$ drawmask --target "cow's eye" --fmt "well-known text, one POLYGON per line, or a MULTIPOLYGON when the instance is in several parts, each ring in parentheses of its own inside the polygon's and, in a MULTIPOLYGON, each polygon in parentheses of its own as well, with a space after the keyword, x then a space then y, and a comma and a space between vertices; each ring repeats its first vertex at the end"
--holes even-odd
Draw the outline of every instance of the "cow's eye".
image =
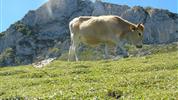
POLYGON ((143 34, 139 33, 137 34, 140 36, 143 34))

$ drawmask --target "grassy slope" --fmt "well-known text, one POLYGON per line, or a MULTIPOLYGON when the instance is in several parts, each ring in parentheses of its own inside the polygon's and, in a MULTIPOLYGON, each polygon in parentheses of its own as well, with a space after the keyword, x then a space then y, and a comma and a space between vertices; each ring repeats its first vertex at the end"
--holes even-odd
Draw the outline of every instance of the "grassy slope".
POLYGON ((30 66, 7 67, 0 68, 0 99, 21 98, 32 99, 36 98, 40 99, 80 99, 78 98, 85 99, 114 99, 118 98, 127 99, 149 99, 174 99, 178 98, 178 51, 173 51, 169 53, 158 53, 146 56, 140 57, 133 57, 125 59, 121 59, 117 61, 87 61, 75 62, 55 61, 49 65, 41 69, 37 69, 30 66))

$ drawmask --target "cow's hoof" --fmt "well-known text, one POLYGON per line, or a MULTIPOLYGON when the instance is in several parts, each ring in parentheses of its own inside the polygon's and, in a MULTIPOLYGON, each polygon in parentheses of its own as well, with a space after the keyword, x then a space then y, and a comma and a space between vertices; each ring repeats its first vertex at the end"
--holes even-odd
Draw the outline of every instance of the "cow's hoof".
POLYGON ((130 56, 128 55, 124 55, 123 58, 128 58, 130 56))

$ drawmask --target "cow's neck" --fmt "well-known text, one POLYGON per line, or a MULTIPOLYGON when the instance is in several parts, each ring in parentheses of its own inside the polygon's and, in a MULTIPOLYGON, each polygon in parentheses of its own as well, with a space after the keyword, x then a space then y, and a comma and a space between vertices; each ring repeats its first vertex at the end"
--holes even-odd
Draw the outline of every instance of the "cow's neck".
POLYGON ((125 42, 126 43, 127 43, 131 44, 132 40, 131 33, 130 32, 126 32, 121 36, 121 40, 125 42))

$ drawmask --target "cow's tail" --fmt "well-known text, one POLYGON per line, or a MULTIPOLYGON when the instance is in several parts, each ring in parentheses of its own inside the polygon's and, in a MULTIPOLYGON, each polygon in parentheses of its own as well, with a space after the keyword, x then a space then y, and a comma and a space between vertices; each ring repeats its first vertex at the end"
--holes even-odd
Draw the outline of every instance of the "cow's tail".
POLYGON ((69 24, 70 35, 71 41, 71 45, 73 41, 71 40, 73 40, 74 32, 73 33, 72 27, 73 23, 71 21, 69 24))
POLYGON ((71 21, 69 24, 70 35, 71 43, 69 48, 68 61, 70 61, 70 59, 71 59, 74 46, 74 34, 72 28, 73 23, 71 21))

